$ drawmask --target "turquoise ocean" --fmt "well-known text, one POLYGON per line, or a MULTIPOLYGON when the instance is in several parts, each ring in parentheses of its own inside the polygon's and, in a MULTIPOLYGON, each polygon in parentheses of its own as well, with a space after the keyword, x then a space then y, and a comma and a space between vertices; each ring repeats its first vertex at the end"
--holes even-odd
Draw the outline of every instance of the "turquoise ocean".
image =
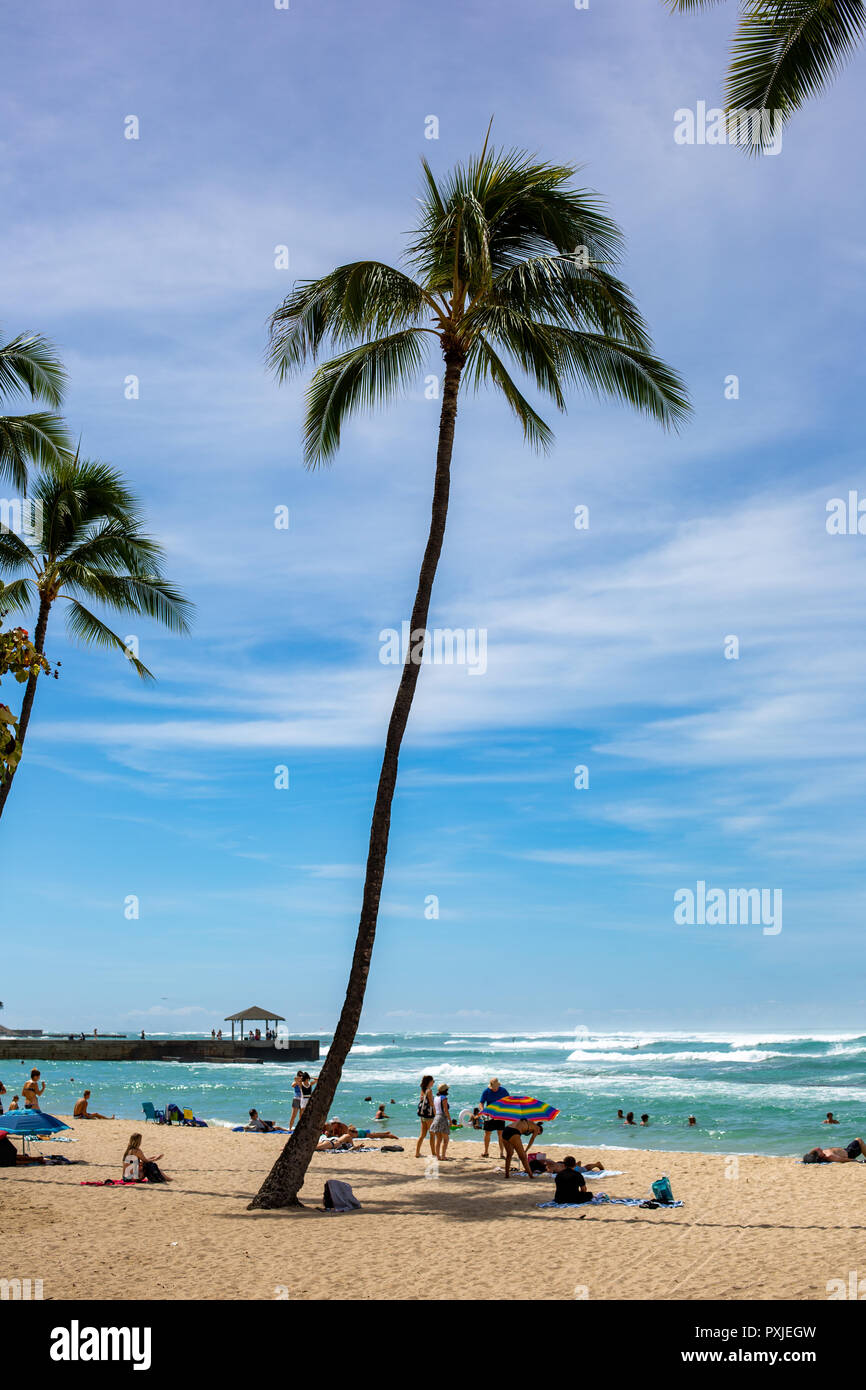
MULTIPOLYGON (((330 1114, 370 1129, 375 1105, 385 1101, 391 1131, 406 1139, 417 1133, 417 1087, 423 1071, 449 1085, 452 1114, 477 1103, 489 1078, 495 1074, 511 1094, 529 1094, 559 1107, 561 1116, 545 1129, 545 1143, 573 1146, 576 1151, 612 1146, 731 1153, 800 1154, 817 1143, 866 1137, 866 1035, 827 1032, 818 1034, 552 1031, 521 1034, 359 1033, 330 1114), (615 1120, 618 1108, 651 1115, 648 1128, 627 1129, 615 1120), (833 1130, 820 1124, 827 1110, 834 1110, 842 1124, 833 1130), (686 1127, 690 1113, 699 1120, 696 1129, 686 1127)), ((68 1113, 85 1086, 92 1090, 91 1109, 142 1122, 141 1101, 150 1100, 159 1108, 172 1101, 213 1125, 242 1124, 253 1105, 267 1118, 286 1124, 291 1110, 291 1083, 298 1063, 183 1064, 167 1062, 45 1062, 40 1065, 47 1087, 43 1108, 50 1113, 68 1113)), ((7 1104, 37 1061, 2 1063, 7 1104)), ((478 1142, 477 1132, 463 1129, 454 1137, 478 1142)), ((197 1037, 192 1033, 149 1033, 150 1037, 197 1037)), ((318 1065, 306 1062, 305 1067, 314 1076, 318 1065)), ((323 1059, 329 1039, 322 1038, 323 1059)))

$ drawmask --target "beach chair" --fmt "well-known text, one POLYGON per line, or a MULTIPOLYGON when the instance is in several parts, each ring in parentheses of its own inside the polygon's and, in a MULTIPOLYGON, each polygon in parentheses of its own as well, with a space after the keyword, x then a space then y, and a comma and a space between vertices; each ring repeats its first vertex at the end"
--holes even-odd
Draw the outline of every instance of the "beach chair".
POLYGON ((156 1123, 160 1123, 158 1117, 152 1102, 142 1102, 142 1108, 144 1112, 146 1121, 151 1121, 156 1123))
POLYGON ((192 1109, 186 1109, 186 1107, 183 1111, 184 1122, 191 1124, 194 1119, 194 1114, 192 1109))

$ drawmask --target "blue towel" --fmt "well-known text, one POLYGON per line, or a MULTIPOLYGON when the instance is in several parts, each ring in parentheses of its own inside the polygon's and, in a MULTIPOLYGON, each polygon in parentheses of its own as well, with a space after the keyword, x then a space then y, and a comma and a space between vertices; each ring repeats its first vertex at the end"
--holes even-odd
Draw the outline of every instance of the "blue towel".
MULTIPOLYGON (((590 1205, 617 1204, 640 1207, 644 1202, 653 1199, 645 1198, 622 1198, 610 1197, 602 1193, 596 1193, 589 1202, 575 1204, 557 1203, 553 1201, 537 1204, 538 1209, 582 1209, 590 1205)), ((682 1201, 676 1201, 672 1203, 660 1204, 657 1209, 663 1210, 685 1205, 682 1201)))

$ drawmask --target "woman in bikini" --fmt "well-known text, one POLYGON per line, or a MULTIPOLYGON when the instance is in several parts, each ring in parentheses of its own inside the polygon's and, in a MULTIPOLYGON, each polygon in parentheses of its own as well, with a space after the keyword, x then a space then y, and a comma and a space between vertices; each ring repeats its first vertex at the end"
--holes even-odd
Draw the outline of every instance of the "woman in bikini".
MULTIPOLYGON (((415 1157, 420 1157, 423 1142, 429 1131, 435 1115, 433 1092, 434 1077, 425 1074, 420 1081, 420 1099, 417 1109, 417 1114, 421 1124, 421 1133, 416 1145, 415 1157)), ((430 1143, 432 1154, 434 1151, 433 1142, 431 1138, 430 1143)))
POLYGON ((532 1121, 521 1119, 505 1126, 501 1133, 505 1154, 505 1177, 509 1178, 512 1159, 517 1157, 524 1169, 528 1177, 532 1178, 533 1174, 523 1144, 523 1138, 528 1135, 530 1144, 542 1131, 542 1127, 532 1121))

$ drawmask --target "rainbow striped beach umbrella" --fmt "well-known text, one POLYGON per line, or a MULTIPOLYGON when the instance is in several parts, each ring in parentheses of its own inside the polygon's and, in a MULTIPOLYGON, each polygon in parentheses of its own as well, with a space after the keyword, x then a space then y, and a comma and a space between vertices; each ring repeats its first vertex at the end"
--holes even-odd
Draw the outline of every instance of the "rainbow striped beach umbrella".
POLYGON ((548 1122, 555 1120, 559 1114, 559 1110, 542 1101, 526 1096, 507 1096, 498 1101, 489 1103, 481 1112, 485 1118, 511 1120, 530 1120, 548 1122))

